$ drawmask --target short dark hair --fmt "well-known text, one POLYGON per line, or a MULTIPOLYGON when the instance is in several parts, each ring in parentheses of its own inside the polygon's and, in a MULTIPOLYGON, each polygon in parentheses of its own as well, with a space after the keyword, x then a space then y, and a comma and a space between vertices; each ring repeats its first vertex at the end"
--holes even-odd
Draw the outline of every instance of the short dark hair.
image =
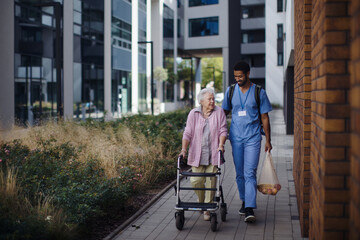
POLYGON ((250 71, 250 67, 249 64, 243 61, 239 61, 241 62, 236 63, 234 67, 234 71, 243 71, 244 74, 246 74, 250 71))

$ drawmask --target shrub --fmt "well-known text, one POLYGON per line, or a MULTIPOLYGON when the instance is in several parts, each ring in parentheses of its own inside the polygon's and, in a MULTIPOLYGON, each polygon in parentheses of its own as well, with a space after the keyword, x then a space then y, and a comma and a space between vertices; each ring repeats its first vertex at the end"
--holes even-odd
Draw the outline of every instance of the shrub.
POLYGON ((7 192, 7 197, 0 197, 0 238, 30 238, 35 235, 39 239, 70 239, 79 237, 74 237, 78 231, 78 227, 82 228, 113 211, 125 208, 131 196, 144 191, 159 183, 174 179, 176 171, 176 156, 181 147, 182 131, 185 126, 188 110, 183 110, 156 116, 136 115, 111 122, 102 122, 91 120, 79 124, 71 121, 54 123, 49 122, 42 126, 31 128, 22 133, 21 139, 16 139, 11 142, 0 142, 0 171, 7 176, 11 176, 16 185, 6 184, 0 181, 0 189, 6 189, 13 186, 16 201, 9 203, 11 190, 7 192))
POLYGON ((8 168, 7 171, 0 170, 0 239, 70 239, 76 236, 74 229, 74 227, 65 223, 66 216, 63 215, 62 210, 54 207, 50 198, 43 198, 39 197, 36 204, 32 204, 23 193, 22 189, 17 182, 17 177, 15 172, 12 168, 8 168))
POLYGON ((123 207, 132 189, 127 185, 123 185, 122 178, 110 179, 106 178, 104 171, 100 166, 99 161, 95 159, 90 159, 84 162, 80 162, 76 158, 78 151, 69 144, 65 144, 57 145, 56 140, 40 140, 39 144, 39 148, 32 150, 16 142, 12 145, 4 145, 8 152, 15 152, 15 149, 20 150, 25 156, 21 162, 17 158, 12 159, 10 154, 8 157, 2 156, 3 162, 3 168, 17 168, 19 176, 18 181, 22 187, 24 192, 29 197, 31 204, 40 196, 51 196, 56 204, 63 209, 68 217, 67 221, 70 223, 83 224, 89 219, 95 218, 103 214, 103 212, 115 203, 123 207))

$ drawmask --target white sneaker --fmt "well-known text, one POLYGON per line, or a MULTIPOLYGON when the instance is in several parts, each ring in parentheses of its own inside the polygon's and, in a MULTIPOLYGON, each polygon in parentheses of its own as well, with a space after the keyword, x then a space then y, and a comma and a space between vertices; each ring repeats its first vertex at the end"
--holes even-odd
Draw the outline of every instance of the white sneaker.
POLYGON ((210 221, 210 212, 208 211, 204 211, 204 220, 206 221, 210 221))

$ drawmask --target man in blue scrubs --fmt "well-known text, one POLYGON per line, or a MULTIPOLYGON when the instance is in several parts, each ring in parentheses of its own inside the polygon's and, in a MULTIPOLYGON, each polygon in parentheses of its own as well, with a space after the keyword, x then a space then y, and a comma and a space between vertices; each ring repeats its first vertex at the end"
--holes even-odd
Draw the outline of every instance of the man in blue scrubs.
POLYGON ((261 135, 261 130, 260 117, 263 124, 263 129, 265 133, 266 140, 265 147, 265 151, 271 151, 272 148, 270 134, 270 122, 268 114, 272 109, 265 90, 261 88, 260 95, 260 112, 255 97, 255 93, 256 85, 250 82, 249 78, 250 72, 250 66, 245 62, 239 62, 234 67, 234 76, 237 83, 233 92, 232 99, 229 99, 229 91, 230 87, 226 90, 225 97, 222 106, 227 116, 232 111, 232 118, 229 137, 232 147, 233 158, 236 172, 236 180, 240 197, 242 201, 242 206, 238 213, 245 216, 245 222, 254 222, 256 219, 253 209, 256 209, 256 196, 257 190, 256 173, 259 160, 262 136, 261 135))

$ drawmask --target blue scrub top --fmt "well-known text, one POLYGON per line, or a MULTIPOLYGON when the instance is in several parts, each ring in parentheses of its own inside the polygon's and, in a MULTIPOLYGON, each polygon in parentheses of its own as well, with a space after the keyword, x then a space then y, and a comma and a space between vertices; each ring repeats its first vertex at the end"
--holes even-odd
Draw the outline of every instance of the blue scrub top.
MULTIPOLYGON (((232 118, 229 137, 230 141, 235 141, 241 143, 249 143, 254 142, 261 141, 261 132, 260 121, 257 104, 255 98, 255 84, 252 84, 248 91, 244 93, 242 93, 237 83, 233 92, 232 103, 232 118), (241 116, 244 112, 240 111, 246 111, 246 116, 241 116)), ((260 94, 260 113, 263 114, 271 111, 272 109, 270 102, 264 89, 261 89, 260 94)), ((225 97, 222 106, 223 109, 228 111, 230 110, 229 97, 229 86, 225 93, 225 97)))

